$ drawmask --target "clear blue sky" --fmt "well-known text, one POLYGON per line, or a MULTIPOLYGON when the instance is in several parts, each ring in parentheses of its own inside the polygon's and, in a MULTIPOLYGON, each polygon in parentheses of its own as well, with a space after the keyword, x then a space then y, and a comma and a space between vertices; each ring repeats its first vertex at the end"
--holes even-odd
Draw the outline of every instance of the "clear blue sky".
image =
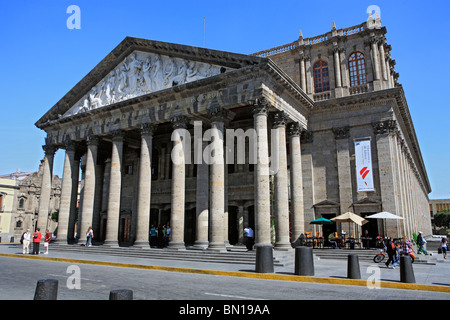
MULTIPOLYGON (((400 75, 399 82, 403 85, 433 192, 429 198, 450 198, 450 171, 447 167, 450 157, 450 108, 446 86, 450 69, 448 61, 450 46, 448 34, 448 15, 450 11, 450 2, 445 0, 429 2, 417 1, 330 1, 266 1, 240 0, 214 1, 154 1, 32 0, 2 1, 0 13, 0 76, 1 111, 0 174, 12 173, 18 168, 22 171, 36 171, 43 156, 42 146, 45 134, 34 126, 35 122, 62 97, 117 45, 127 36, 137 37, 202 47, 203 43, 203 19, 206 18, 206 48, 248 54, 295 41, 301 28, 305 38, 328 32, 334 20, 338 29, 364 22, 367 18, 366 10, 370 4, 380 6, 382 25, 387 27, 387 40, 392 46, 392 58, 397 61, 396 70, 400 75), (71 4, 81 8, 81 30, 69 30, 65 23, 70 16, 66 11, 71 4)), ((62 176, 63 151, 56 154, 54 172, 62 176)))

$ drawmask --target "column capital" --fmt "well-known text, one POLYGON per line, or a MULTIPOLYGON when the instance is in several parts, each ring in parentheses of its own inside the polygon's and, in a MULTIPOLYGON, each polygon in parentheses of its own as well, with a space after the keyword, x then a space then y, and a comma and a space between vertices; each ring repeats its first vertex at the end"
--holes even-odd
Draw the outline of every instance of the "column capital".
POLYGON ((391 119, 387 120, 372 123, 372 125, 375 135, 379 135, 389 133, 394 133, 397 127, 396 121, 391 119))
POLYGON ((277 112, 273 112, 271 115, 272 124, 273 128, 281 127, 285 127, 289 118, 286 112, 282 111, 275 111, 277 112))
POLYGON ((301 134, 301 142, 302 144, 307 143, 312 143, 313 141, 313 131, 303 130, 301 134))
POLYGON ((182 115, 175 115, 170 118, 171 124, 172 122, 173 129, 186 129, 189 122, 189 120, 186 116, 182 115))
POLYGON ((350 136, 349 132, 350 130, 349 126, 343 126, 345 127, 333 128, 332 129, 332 130, 334 134, 336 140, 339 139, 344 139, 349 137, 350 136))
POLYGON ((213 107, 209 107, 207 110, 208 114, 210 117, 212 122, 218 121, 223 122, 228 115, 228 110, 220 106, 215 106, 213 107))
POLYGON ((249 103, 252 107, 252 111, 254 115, 261 114, 265 114, 266 116, 271 106, 270 102, 265 98, 263 97, 252 100, 250 100, 249 103))
POLYGON ((46 144, 42 146, 42 147, 44 151, 46 156, 54 156, 54 155, 58 149, 59 148, 55 145, 51 144, 46 144))
POLYGON ((157 129, 157 125, 152 123, 142 123, 140 126, 140 131, 142 135, 153 135, 153 134, 156 130, 157 129))
POLYGON ((117 129, 119 130, 115 130, 111 131, 112 139, 114 141, 118 141, 123 140, 124 134, 123 130, 117 129))
POLYGON ((287 129, 288 137, 293 137, 297 136, 300 137, 304 129, 298 122, 292 122, 294 123, 290 123, 287 125, 287 129))
POLYGON ((98 146, 98 143, 99 145, 101 139, 100 137, 93 134, 89 134, 87 137, 86 142, 88 146, 98 146))

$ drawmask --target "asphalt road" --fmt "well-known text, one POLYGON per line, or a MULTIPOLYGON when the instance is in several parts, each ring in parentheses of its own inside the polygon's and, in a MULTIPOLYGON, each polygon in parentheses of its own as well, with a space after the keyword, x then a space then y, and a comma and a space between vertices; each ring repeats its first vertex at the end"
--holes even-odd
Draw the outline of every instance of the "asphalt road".
POLYGON ((212 300, 232 300, 237 301, 270 300, 372 300, 380 299, 395 301, 407 300, 450 299, 450 293, 381 288, 377 289, 370 289, 366 287, 270 280, 184 273, 81 264, 77 265, 62 262, 4 257, 0 257, 1 270, 0 275, 0 300, 33 300, 37 281, 41 279, 55 279, 59 281, 58 292, 58 300, 108 300, 110 291, 117 289, 131 289, 135 300, 195 300, 199 301, 212 300))

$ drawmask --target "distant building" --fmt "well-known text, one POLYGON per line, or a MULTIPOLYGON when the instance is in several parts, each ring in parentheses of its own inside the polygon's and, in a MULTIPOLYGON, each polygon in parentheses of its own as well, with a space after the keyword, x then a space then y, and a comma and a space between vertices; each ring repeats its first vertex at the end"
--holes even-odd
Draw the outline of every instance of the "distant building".
MULTIPOLYGON (((0 221, 2 241, 4 241, 3 237, 9 239, 13 236, 15 241, 20 238, 23 232, 28 228, 32 230, 36 229, 38 211, 41 194, 41 185, 43 170, 41 161, 38 172, 29 172, 23 173, 19 171, 13 173, 0 176, 0 221)), ((51 220, 51 214, 57 212, 60 204, 61 180, 57 175, 53 175, 52 184, 50 195, 48 222, 46 226, 52 233, 56 228, 56 223, 51 220)))

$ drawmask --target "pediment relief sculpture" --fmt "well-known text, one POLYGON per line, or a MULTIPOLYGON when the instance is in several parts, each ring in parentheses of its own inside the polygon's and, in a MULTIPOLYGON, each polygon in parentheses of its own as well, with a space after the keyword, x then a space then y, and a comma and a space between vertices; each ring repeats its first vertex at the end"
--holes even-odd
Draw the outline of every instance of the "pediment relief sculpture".
POLYGON ((118 65, 103 79, 96 85, 67 112, 63 115, 65 117, 81 113, 146 94, 166 89, 171 87, 217 75, 226 71, 224 67, 216 65, 178 58, 158 54, 135 51, 125 58, 123 62, 118 65))

